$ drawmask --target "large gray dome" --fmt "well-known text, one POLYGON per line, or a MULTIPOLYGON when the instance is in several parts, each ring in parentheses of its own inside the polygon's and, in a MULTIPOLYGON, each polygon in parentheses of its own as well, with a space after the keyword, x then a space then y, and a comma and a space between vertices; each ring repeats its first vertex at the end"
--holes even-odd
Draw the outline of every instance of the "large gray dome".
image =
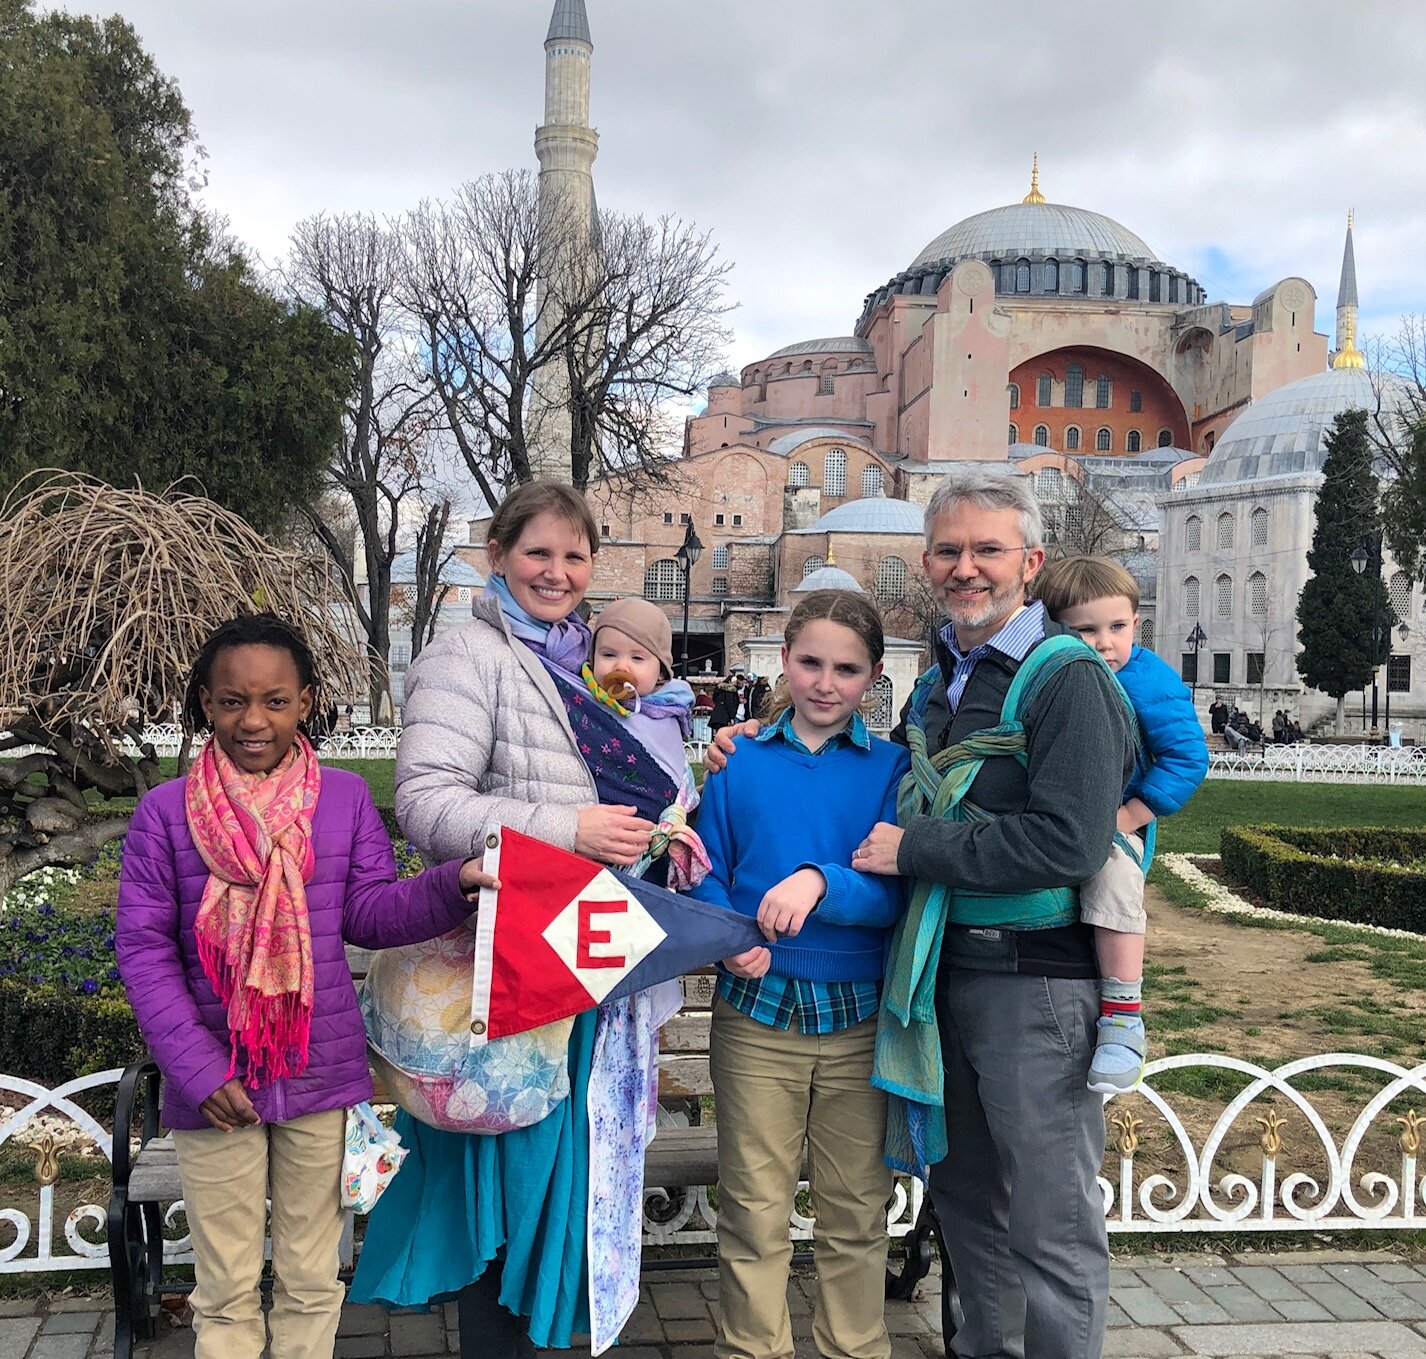
POLYGON ((1199 486, 1223 486, 1321 472, 1327 455, 1326 437, 1336 416, 1349 409, 1377 410, 1379 401, 1385 410, 1397 414, 1409 409, 1409 394, 1401 378, 1357 368, 1333 369, 1296 380, 1255 401, 1227 427, 1198 477, 1199 486))
POLYGON ((1018 203, 981 212, 956 223, 931 241, 912 262, 911 268, 942 261, 969 257, 1037 255, 1155 260, 1157 256, 1144 241, 1121 224, 1102 214, 1062 204, 1018 203))

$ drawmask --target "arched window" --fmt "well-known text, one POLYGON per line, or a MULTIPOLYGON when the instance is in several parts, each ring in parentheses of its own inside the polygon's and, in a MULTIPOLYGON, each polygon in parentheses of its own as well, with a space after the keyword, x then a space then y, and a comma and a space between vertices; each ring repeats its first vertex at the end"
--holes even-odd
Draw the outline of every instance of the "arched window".
POLYGON ((861 497, 877 497, 882 495, 884 489, 882 468, 875 464, 868 464, 862 469, 861 480, 861 497))
POLYGON ((1195 619, 1200 616, 1201 595, 1200 582, 1196 576, 1188 576, 1184 582, 1184 610, 1186 617, 1195 619))
POLYGON ((1105 426, 1096 431, 1096 452, 1108 452, 1112 450, 1112 431, 1105 426))
POLYGON ((1131 390, 1130 395, 1129 409, 1131 413, 1138 413, 1142 412, 1143 405, 1142 398, 1142 392, 1138 390, 1131 390))
POLYGON ((1015 283, 1015 292, 1028 293, 1031 287, 1031 269, 1029 261, 1024 258, 1016 262, 1015 283))
POLYGON ((1076 259, 1068 263, 1066 267, 1067 281, 1066 291, 1072 293, 1084 293, 1086 289, 1086 268, 1084 260, 1076 259))
POLYGON ((1152 302, 1158 302, 1162 300, 1162 275, 1156 271, 1151 271, 1149 277, 1149 293, 1148 300, 1152 302))
POLYGON ((1105 261, 1102 265, 1102 296, 1113 296, 1115 288, 1115 269, 1113 264, 1105 261))
POLYGON ((1071 452, 1078 451, 1081 446, 1081 430, 1076 426, 1069 426, 1065 432, 1065 450, 1071 452))
POLYGON ((810 483, 810 470, 806 462, 797 461, 790 464, 788 476, 788 486, 795 488, 807 487, 810 483))
POLYGON ((1042 468, 1034 473, 1034 490, 1038 499, 1058 502, 1060 498, 1062 486, 1062 475, 1058 468, 1042 468))
POLYGON ((1137 429, 1129 431, 1126 437, 1126 451, 1130 453, 1138 453, 1142 451, 1142 439, 1141 432, 1137 429))
POLYGON ((844 449, 832 448, 825 454, 823 492, 827 496, 840 498, 846 495, 847 457, 844 449))
POLYGON ((726 544, 714 546, 712 553, 712 565, 715 570, 727 569, 729 562, 730 549, 726 544))
POLYGON ((1232 617, 1232 598, 1233 588, 1231 576, 1225 573, 1217 576, 1214 582, 1214 608, 1215 616, 1220 619, 1228 619, 1232 617))
POLYGON ((1173 443, 1173 430, 1166 428, 1159 430, 1157 441, 1157 447, 1171 447, 1173 443))
POLYGON ((1100 374, 1096 382, 1096 407, 1100 409, 1109 409, 1111 404, 1111 383, 1107 375, 1100 374))
POLYGON ((1395 572, 1390 579, 1388 589, 1390 606, 1397 621, 1404 622, 1408 620, 1411 612, 1412 588, 1411 578, 1405 572, 1395 572))
POLYGON ((646 598, 657 601, 677 600, 683 598, 683 575, 680 563, 672 558, 657 560, 647 568, 644 579, 643 593, 646 598))
POLYGON ((876 595, 882 602, 891 603, 905 599, 908 586, 909 573, 907 563, 898 556, 888 556, 881 559, 877 569, 875 585, 876 595))
POLYGON ((1049 259, 1044 262, 1043 270, 1044 290, 1050 293, 1057 292, 1059 287, 1059 266, 1057 260, 1049 259))
POLYGON ((1012 410, 1018 409, 1020 405, 1020 389, 1018 384, 1014 383, 1008 384, 1009 402, 1009 408, 1012 410))
POLYGON ((1153 651, 1155 642, 1155 620, 1151 618, 1142 618, 1140 626, 1140 645, 1146 650, 1153 651))
POLYGON ((1190 515, 1185 522, 1185 545, 1187 551, 1200 551, 1202 547, 1202 520, 1196 515, 1190 515))
POLYGON ((1082 366, 1076 363, 1067 366, 1064 389, 1064 405, 1068 408, 1077 408, 1083 406, 1084 371, 1082 366))
POLYGON ((1042 447, 1048 447, 1049 443, 1049 432, 1048 427, 1042 424, 1035 427, 1033 439, 1035 445, 1042 447))
POLYGON ((896 712, 893 681, 883 673, 872 686, 873 705, 868 724, 873 731, 882 732, 889 732, 893 726, 896 712))
POLYGON ((1263 547, 1267 545, 1269 523, 1268 512, 1265 508, 1259 507, 1253 510, 1250 520, 1250 544, 1254 547, 1263 547))
POLYGON ((1050 407, 1052 403, 1052 393, 1053 379, 1051 373, 1045 372, 1040 375, 1037 380, 1037 404, 1041 407, 1050 407))
POLYGON ((1018 427, 1012 423, 1008 427, 1008 444, 1013 445, 1019 442, 1019 434, 1018 427))
POLYGON ((1266 615, 1268 611, 1268 585, 1267 578, 1264 573, 1255 571, 1248 577, 1248 605, 1250 613, 1255 616, 1261 617, 1266 615))
POLYGON ((1235 529, 1234 517, 1231 512, 1225 511, 1217 518, 1216 540, 1218 549, 1230 549, 1234 547, 1235 529))
POLYGON ((804 580, 814 572, 826 566, 825 558, 819 555, 813 555, 805 559, 802 568, 802 579, 804 580))

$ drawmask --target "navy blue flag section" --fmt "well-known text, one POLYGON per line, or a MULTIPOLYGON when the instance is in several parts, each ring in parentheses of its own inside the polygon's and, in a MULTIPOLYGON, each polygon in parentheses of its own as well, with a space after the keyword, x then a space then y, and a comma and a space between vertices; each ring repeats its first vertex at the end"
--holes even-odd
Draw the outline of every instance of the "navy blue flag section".
POLYGON ((766 943, 753 918, 657 887, 503 826, 487 836, 483 867, 501 882, 499 890, 481 889, 477 919, 471 1022, 473 1045, 534 1029, 766 943))

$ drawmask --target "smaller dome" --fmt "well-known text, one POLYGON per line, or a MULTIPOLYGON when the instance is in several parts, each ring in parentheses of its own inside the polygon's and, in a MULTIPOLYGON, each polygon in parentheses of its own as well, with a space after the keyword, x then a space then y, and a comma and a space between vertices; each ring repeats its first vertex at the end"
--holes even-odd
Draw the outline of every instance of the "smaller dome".
POLYGON ((778 349, 768 356, 769 359, 809 355, 839 353, 852 353, 873 354, 873 347, 869 341, 853 336, 841 336, 816 339, 795 343, 778 349))
POLYGON ((865 594, 864 589, 850 573, 834 565, 827 565, 813 571, 789 593, 807 593, 824 589, 842 589, 865 594))
POLYGON ((1398 417, 1410 408, 1410 397, 1401 378, 1352 368, 1326 370, 1291 382, 1252 403, 1222 434, 1199 475, 1199 486, 1223 486, 1321 472, 1327 456, 1326 439, 1336 415, 1350 409, 1376 410, 1378 404, 1398 417))
POLYGON ((788 455, 806 443, 822 439, 832 439, 839 442, 864 449, 868 447, 864 440, 843 430, 825 426, 812 426, 798 429, 790 433, 778 436, 770 442, 768 452, 778 455, 788 455))
POLYGON ((736 388, 741 386, 739 378, 729 370, 723 370, 710 378, 707 384, 708 390, 723 387, 732 387, 736 388))
POLYGON ((924 533, 924 509, 905 500, 880 497, 867 497, 838 506, 824 514, 808 528, 793 531, 803 533, 846 533, 911 534, 919 536, 924 533))

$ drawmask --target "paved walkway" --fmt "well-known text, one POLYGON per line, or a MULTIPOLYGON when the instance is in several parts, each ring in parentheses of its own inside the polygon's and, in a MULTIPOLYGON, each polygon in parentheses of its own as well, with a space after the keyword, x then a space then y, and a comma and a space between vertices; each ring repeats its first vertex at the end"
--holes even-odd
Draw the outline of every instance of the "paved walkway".
MULTIPOLYGON (((1277 1255, 1224 1256, 1195 1253, 1116 1260, 1106 1356, 1115 1359, 1159 1359, 1160 1355, 1233 1356, 1239 1359, 1397 1359, 1398 1355, 1426 1358, 1426 1265, 1409 1264, 1387 1253, 1308 1252, 1277 1255)), ((711 1359, 717 1292, 712 1272, 653 1274, 613 1359, 711 1359)), ((0 1359, 102 1359, 112 1353, 112 1315, 98 1296, 35 1301, 0 1301, 0 1359)), ((437 1359, 455 1352, 453 1308, 389 1316, 375 1307, 348 1306, 343 1316, 337 1359, 437 1359)), ((887 1305, 895 1359, 938 1359, 941 1355, 939 1274, 933 1269, 915 1301, 887 1305)), ((789 1292, 799 1359, 816 1359, 808 1334, 815 1279, 808 1273, 797 1276, 789 1292)), ((192 1331, 180 1325, 140 1352, 144 1359, 192 1359, 192 1331)), ((569 1359, 585 1359, 586 1349, 572 1351, 569 1359)))

